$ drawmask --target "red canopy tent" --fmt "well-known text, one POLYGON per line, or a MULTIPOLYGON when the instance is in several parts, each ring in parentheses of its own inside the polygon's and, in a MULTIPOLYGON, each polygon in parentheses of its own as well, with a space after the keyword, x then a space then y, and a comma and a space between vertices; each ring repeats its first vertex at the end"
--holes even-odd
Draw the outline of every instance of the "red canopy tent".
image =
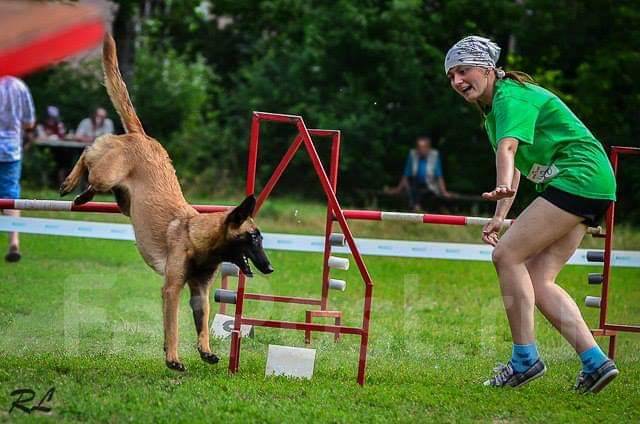
POLYGON ((47 2, 27 0, 3 0, 0 5, 0 75, 22 76, 73 55, 96 47, 102 41, 105 30, 104 8, 101 3, 94 1, 64 2, 47 2))

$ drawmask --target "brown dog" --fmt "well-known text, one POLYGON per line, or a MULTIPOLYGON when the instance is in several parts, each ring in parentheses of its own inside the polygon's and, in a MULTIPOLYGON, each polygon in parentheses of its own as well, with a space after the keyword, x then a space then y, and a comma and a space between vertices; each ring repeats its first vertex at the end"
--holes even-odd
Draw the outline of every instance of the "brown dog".
POLYGON ((84 151, 60 189, 61 195, 67 194, 77 186, 82 176, 88 173, 89 187, 74 200, 77 205, 90 201, 96 192, 113 192, 121 211, 131 219, 138 248, 146 263, 166 279, 162 289, 164 326, 164 344, 166 364, 169 368, 181 371, 185 369, 178 356, 178 308, 181 289, 188 283, 191 294, 190 304, 192 309, 198 338, 197 348, 203 361, 217 363, 219 358, 210 351, 208 327, 209 313, 209 293, 212 277, 221 262, 227 261, 235 263, 245 275, 252 276, 247 257, 262 273, 271 273, 273 269, 262 247, 262 237, 252 218, 256 199, 251 195, 230 212, 207 214, 200 214, 186 202, 167 152, 157 141, 146 135, 131 102, 118 67, 115 44, 111 36, 107 35, 103 47, 103 65, 107 90, 113 104, 121 118, 126 134, 101 136, 84 151))

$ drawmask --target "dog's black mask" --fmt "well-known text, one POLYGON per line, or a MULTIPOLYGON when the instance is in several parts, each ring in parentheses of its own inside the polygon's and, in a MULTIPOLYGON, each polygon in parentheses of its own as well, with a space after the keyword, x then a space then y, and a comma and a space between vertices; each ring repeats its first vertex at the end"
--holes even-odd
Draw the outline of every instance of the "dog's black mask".
POLYGON ((231 262, 238 266, 242 273, 249 277, 254 276, 249 264, 249 260, 256 266, 258 270, 264 274, 269 274, 274 271, 266 254, 263 249, 262 242, 263 238, 258 229, 253 230, 253 231, 243 234, 229 243, 225 253, 225 261, 231 262))
MULTIPOLYGON (((253 274, 249 265, 249 260, 264 274, 268 274, 274 271, 264 251, 262 244, 263 237, 255 226, 250 228, 233 237, 225 248, 224 260, 235 264, 247 276, 251 277, 253 274)), ((226 223, 229 227, 231 232, 238 231, 233 228, 241 229, 243 225, 253 214, 256 204, 256 200, 254 196, 250 195, 238 206, 232 210, 226 219, 226 223)))

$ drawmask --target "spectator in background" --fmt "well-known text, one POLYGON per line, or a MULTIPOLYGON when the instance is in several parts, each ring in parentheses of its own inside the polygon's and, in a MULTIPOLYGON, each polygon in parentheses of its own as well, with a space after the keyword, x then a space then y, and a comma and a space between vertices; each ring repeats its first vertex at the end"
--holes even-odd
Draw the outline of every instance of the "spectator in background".
POLYGON ((49 139, 57 139, 61 140, 65 138, 66 133, 65 124, 61 121, 60 116, 59 108, 55 106, 51 105, 46 108, 47 115, 43 122, 37 125, 37 137, 42 140, 49 139))
MULTIPOLYGON (((0 198, 8 198, 15 199, 20 197, 20 185, 23 129, 31 129, 35 124, 35 115, 32 97, 28 88, 20 79, 9 76, 2 76, 0 80, 0 198)), ((9 248, 4 260, 8 262, 18 262, 21 257, 19 245, 19 237, 17 231, 9 234, 9 248)), ((3 210, 4 215, 19 216, 20 212, 16 210, 3 210)))
MULTIPOLYGON (((54 140, 63 141, 71 136, 66 134, 65 124, 61 120, 59 107, 48 105, 46 111, 46 117, 42 122, 37 125, 37 141, 50 141, 54 140)), ((70 170, 76 158, 74 150, 68 147, 61 146, 57 146, 51 150, 56 167, 56 178, 59 185, 62 182, 70 170)))
POLYGON ((112 134, 114 131, 114 126, 112 120, 107 117, 107 111, 101 107, 97 107, 92 116, 84 119, 80 123, 75 134, 75 138, 79 141, 90 144, 98 137, 105 134, 112 134))
POLYGON ((415 211, 420 211, 426 206, 427 209, 432 209, 435 205, 437 197, 443 197, 448 198, 450 195, 446 188, 440 157, 438 150, 432 148, 432 141, 430 137, 426 136, 419 136, 416 141, 416 149, 411 149, 407 157, 404 172, 400 181, 396 187, 386 190, 386 194, 398 194, 406 191, 409 203, 409 208, 415 211))

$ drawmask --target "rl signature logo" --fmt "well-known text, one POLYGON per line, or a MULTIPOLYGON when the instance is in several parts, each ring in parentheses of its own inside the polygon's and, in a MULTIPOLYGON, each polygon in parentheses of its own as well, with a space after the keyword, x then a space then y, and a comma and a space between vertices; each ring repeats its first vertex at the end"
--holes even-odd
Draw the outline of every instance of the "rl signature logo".
POLYGON ((50 412, 51 408, 44 405, 47 402, 51 402, 55 390, 54 386, 47 391, 38 404, 31 407, 28 406, 35 397, 36 393, 30 389, 17 389, 11 392, 9 396, 18 396, 12 403, 9 414, 15 409, 18 409, 29 414, 35 411, 50 412))

